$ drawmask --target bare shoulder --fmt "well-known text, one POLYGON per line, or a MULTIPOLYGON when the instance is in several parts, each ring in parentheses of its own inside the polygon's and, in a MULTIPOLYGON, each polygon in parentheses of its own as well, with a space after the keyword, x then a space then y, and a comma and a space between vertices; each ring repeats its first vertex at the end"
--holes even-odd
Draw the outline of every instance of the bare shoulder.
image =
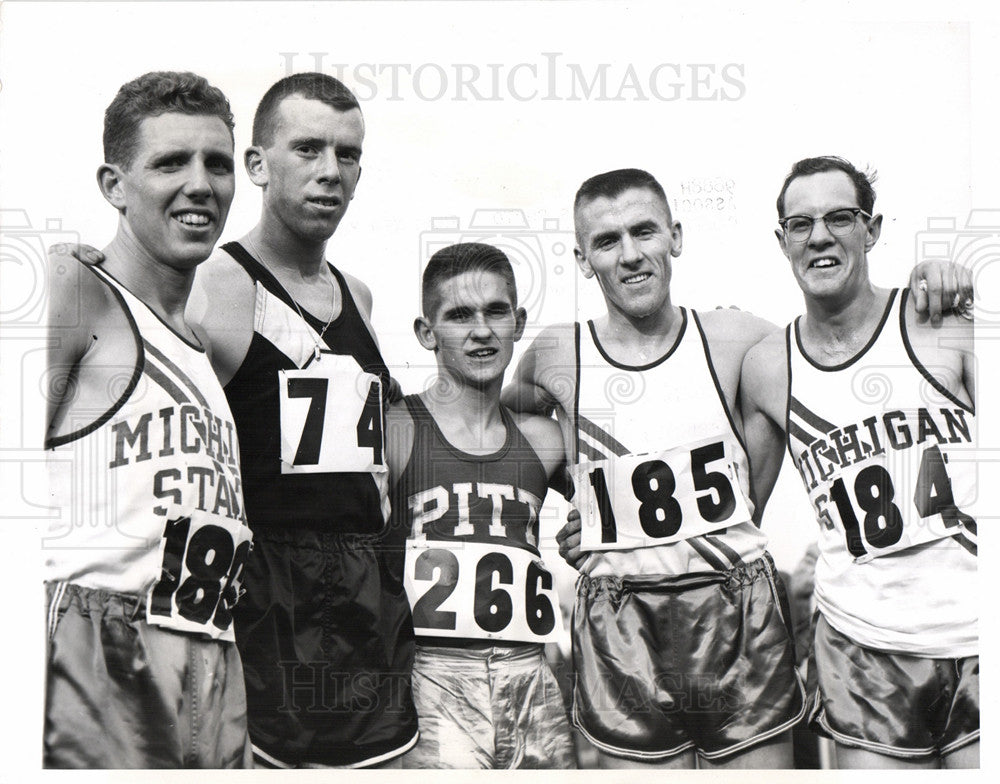
POLYGON ((101 324, 110 320, 119 328, 125 321, 124 312, 111 288, 99 279, 96 273, 74 259, 49 257, 48 327, 50 331, 59 338, 59 344, 70 353, 82 353, 82 349, 95 337, 93 333, 101 331, 101 324))
POLYGON ((564 462, 565 458, 561 429, 554 419, 543 416, 512 412, 515 423, 536 453, 549 476, 564 462))
POLYGON ((769 384, 783 379, 787 382, 787 352, 784 331, 780 330, 771 333, 753 345, 747 350, 743 360, 742 371, 743 383, 753 382, 769 384))
POLYGON ((569 322, 549 325, 541 329, 533 341, 530 348, 537 356, 549 358, 558 358, 567 354, 571 356, 575 356, 576 324, 569 322))
POLYGON ((353 298, 361 311, 366 318, 370 319, 373 306, 373 297, 370 289, 366 284, 356 277, 345 272, 341 271, 347 284, 353 298))
POLYGON ((721 342, 743 346, 747 349, 771 334, 780 332, 780 328, 771 322, 747 312, 733 309, 717 309, 697 313, 710 344, 721 342))
POLYGON ((541 449, 562 451, 562 437, 561 430, 557 422, 552 418, 543 416, 510 411, 516 424, 537 452, 541 449))
POLYGON ((84 264, 71 257, 59 256, 49 256, 47 262, 49 288, 48 293, 48 312, 51 325, 61 326, 74 322, 95 311, 82 306, 100 305, 111 296, 108 287, 103 285, 91 271, 85 269, 84 264))
POLYGON ((185 313, 186 319, 206 345, 213 366, 223 386, 231 379, 243 361, 253 336, 255 301, 254 282, 244 268, 226 252, 218 249, 197 269, 185 313))
POLYGON ((559 397, 556 391, 575 379, 576 357, 576 325, 572 323, 561 323, 547 326, 538 333, 527 350, 525 356, 530 362, 535 382, 553 392, 555 397, 559 397))
POLYGON ((213 304, 217 304, 220 300, 231 302, 239 298, 245 298, 253 295, 253 280, 243 267, 227 252, 216 249, 208 259, 197 267, 192 295, 199 290, 212 295, 213 304))

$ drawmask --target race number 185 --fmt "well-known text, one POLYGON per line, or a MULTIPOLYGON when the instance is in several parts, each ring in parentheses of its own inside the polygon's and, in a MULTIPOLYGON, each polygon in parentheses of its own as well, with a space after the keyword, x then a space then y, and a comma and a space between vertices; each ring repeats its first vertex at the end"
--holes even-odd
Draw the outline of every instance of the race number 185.
POLYGON ((721 438, 713 438, 669 450, 581 463, 571 468, 578 495, 575 502, 581 515, 582 533, 581 547, 585 550, 629 549, 654 546, 686 539, 749 520, 751 516, 739 482, 736 464, 727 441, 721 438))

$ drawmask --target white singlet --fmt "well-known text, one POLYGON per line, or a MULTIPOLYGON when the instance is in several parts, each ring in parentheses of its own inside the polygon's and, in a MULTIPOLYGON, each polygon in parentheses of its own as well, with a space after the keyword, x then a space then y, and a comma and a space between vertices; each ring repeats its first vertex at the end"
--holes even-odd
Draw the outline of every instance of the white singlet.
POLYGON ((233 640, 229 607, 236 602, 242 565, 250 548, 250 532, 246 526, 235 428, 226 398, 203 348, 190 344, 159 319, 146 305, 99 267, 89 267, 114 293, 129 320, 138 350, 132 375, 117 379, 116 402, 106 411, 76 411, 71 432, 47 441, 50 489, 61 516, 47 531, 43 542, 45 579, 146 598, 149 602, 147 620, 157 625, 233 640))
POLYGON ((680 308, 682 321, 677 340, 665 355, 644 366, 626 366, 610 358, 599 344, 592 322, 576 326, 577 362, 577 403, 570 422, 561 423, 573 435, 575 501, 587 521, 584 507, 589 496, 591 510, 603 495, 616 513, 610 527, 607 512, 597 516, 604 528, 603 541, 614 540, 614 549, 595 549, 585 560, 580 571, 591 576, 678 575, 701 571, 726 570, 763 556, 767 537, 751 522, 752 505, 749 499, 749 471, 745 451, 718 384, 705 337, 696 313, 680 308), (706 525, 698 509, 723 509, 724 528, 684 538, 684 532, 706 525), (655 540, 674 537, 668 543, 655 540))
POLYGON ((787 329, 790 383, 787 427, 789 451, 815 508, 820 526, 815 592, 818 608, 833 627, 862 646, 920 656, 957 658, 978 654, 976 574, 977 566, 976 522, 962 510, 975 498, 977 467, 970 458, 976 446, 975 411, 939 384, 915 356, 905 331, 906 292, 892 291, 880 323, 868 345, 847 362, 824 368, 804 354, 797 321, 787 329))

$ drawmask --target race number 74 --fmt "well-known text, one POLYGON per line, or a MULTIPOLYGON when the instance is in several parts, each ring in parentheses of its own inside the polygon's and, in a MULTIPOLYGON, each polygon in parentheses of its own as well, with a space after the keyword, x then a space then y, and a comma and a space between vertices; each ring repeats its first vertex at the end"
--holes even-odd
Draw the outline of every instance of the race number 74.
POLYGON ((283 474, 294 473, 374 472, 384 471, 384 428, 381 380, 376 374, 362 372, 353 356, 323 353, 321 360, 303 368, 280 371, 278 376, 281 441, 281 470, 283 474))

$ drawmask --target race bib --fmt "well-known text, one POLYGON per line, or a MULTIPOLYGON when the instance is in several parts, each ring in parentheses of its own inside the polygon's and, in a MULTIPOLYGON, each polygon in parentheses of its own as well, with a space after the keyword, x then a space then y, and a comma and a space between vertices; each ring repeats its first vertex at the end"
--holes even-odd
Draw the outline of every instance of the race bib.
MULTIPOLYGON (((947 459, 935 445, 922 451, 914 482, 911 462, 891 475, 886 466, 886 455, 870 459, 839 469, 838 478, 827 486, 827 492, 814 494, 813 501, 821 521, 837 520, 832 530, 827 526, 827 535, 841 535, 845 537, 847 548, 857 563, 864 563, 884 555, 952 536, 965 530, 975 537, 976 521, 957 506, 975 498, 971 482, 953 483, 946 465, 947 459)), ((900 453, 901 461, 906 453, 900 453)))
POLYGON ((249 528, 236 520, 211 516, 196 509, 189 515, 168 520, 163 535, 161 578, 147 595, 146 614, 148 623, 184 632, 194 632, 229 641, 234 641, 231 609, 237 602, 243 568, 251 547, 252 534, 249 528))
POLYGON ((570 468, 577 492, 574 502, 581 516, 582 534, 581 549, 586 551, 628 549, 651 547, 687 539, 750 520, 751 514, 741 489, 735 460, 725 439, 716 436, 678 448, 637 455, 630 455, 576 464, 570 468))
POLYGON ((322 352, 321 358, 301 369, 279 371, 279 396, 282 474, 352 472, 378 473, 387 471, 384 459, 384 419, 380 377, 362 371, 352 356, 322 352))
POLYGON ((562 617, 551 574, 541 565, 540 558, 521 548, 459 541, 441 542, 409 540, 407 544, 405 567, 405 587, 411 605, 415 634, 424 636, 490 639, 505 641, 545 642, 558 640, 562 632, 562 617))

